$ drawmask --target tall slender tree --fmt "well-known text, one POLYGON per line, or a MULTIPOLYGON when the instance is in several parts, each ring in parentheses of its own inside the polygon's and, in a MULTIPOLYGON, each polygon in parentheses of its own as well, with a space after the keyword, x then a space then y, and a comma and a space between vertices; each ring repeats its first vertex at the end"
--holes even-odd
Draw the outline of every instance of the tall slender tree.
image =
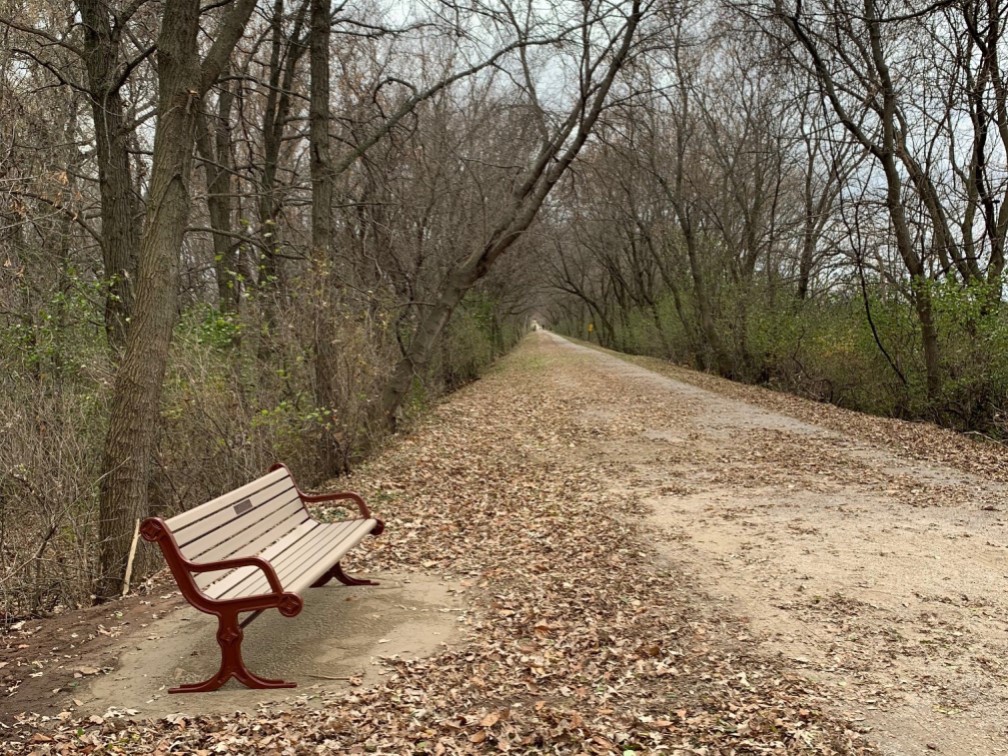
POLYGON ((255 0, 238 0, 223 12, 212 47, 201 61, 199 54, 200 3, 196 0, 173 0, 165 5, 157 48, 159 97, 149 198, 138 269, 136 315, 128 333, 122 360, 116 377, 103 459, 100 493, 100 570, 94 592, 99 599, 118 596, 124 579, 134 520, 146 514, 150 464, 159 415, 160 399, 173 328, 176 322, 179 263, 183 238, 189 218, 189 187, 197 121, 203 95, 217 81, 255 6, 255 0))
POLYGON ((440 335, 467 291, 490 271, 492 266, 530 227, 547 197, 567 170, 589 138, 621 69, 631 56, 641 21, 651 6, 644 0, 633 0, 629 3, 603 8, 590 3, 583 4, 579 35, 577 93, 571 106, 554 130, 548 130, 543 108, 534 87, 525 88, 534 113, 538 113, 543 127, 542 146, 529 165, 516 177, 506 204, 487 234, 483 243, 452 266, 441 281, 438 297, 420 318, 382 394, 380 408, 387 425, 395 428, 398 411, 415 377, 423 374, 440 335))

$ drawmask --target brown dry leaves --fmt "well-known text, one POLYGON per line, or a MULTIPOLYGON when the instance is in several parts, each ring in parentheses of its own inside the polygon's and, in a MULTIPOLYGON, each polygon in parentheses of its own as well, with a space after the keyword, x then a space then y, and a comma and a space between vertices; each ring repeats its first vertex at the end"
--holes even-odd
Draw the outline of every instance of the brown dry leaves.
POLYGON ((641 357, 623 357, 630 361, 666 376, 742 401, 812 423, 819 427, 837 431, 847 438, 855 438, 879 447, 887 447, 904 457, 948 466, 966 473, 978 474, 1001 482, 1008 482, 1008 447, 977 435, 965 435, 927 423, 875 417, 839 407, 756 386, 737 383, 718 377, 678 367, 660 360, 641 357))
MULTIPOLYGON (((96 722, 27 721, 7 742, 26 753, 258 753, 262 754, 357 753, 457 754, 474 752, 668 754, 870 753, 859 736, 821 711, 826 699, 811 684, 748 652, 744 620, 715 614, 695 587, 656 556, 638 522, 638 503, 614 496, 590 455, 593 431, 576 421, 576 413, 605 398, 570 395, 549 378, 553 370, 577 371, 577 363, 530 340, 482 381, 456 394, 411 434, 399 440, 351 481, 388 523, 387 531, 350 566, 362 570, 420 571, 449 576, 467 585, 466 642, 425 660, 387 659, 384 685, 325 696, 321 702, 294 697, 288 707, 239 713, 228 717, 181 717, 138 724, 125 715, 96 722)), ((180 708, 198 703, 180 699, 180 708)))

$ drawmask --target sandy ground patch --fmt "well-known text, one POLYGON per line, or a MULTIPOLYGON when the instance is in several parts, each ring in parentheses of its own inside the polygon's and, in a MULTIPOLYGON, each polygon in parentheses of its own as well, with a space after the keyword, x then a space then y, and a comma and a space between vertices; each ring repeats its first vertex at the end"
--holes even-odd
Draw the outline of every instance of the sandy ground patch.
POLYGON ((133 716, 158 718, 175 713, 222 713, 252 709, 263 703, 278 704, 291 698, 316 697, 321 693, 375 683, 383 672, 378 659, 416 659, 458 642, 458 618, 465 610, 454 583, 428 576, 374 575, 381 586, 349 587, 331 584, 308 592, 303 612, 292 619, 267 611, 246 628, 242 654, 249 668, 261 676, 298 682, 296 689, 250 690, 233 681, 212 694, 168 694, 168 688, 181 683, 199 681, 214 675, 219 665, 219 649, 215 641, 216 619, 187 607, 176 610, 128 639, 129 645, 110 674, 95 678, 88 688, 77 692, 80 713, 102 716, 110 712, 130 709, 133 716))

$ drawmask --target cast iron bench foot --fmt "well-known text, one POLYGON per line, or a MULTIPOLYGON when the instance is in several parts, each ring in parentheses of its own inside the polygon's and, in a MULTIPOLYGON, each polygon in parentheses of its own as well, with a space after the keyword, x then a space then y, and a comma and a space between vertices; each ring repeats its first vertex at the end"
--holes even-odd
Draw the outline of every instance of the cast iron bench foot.
POLYGON ((346 574, 342 569, 340 563, 336 563, 331 569, 314 583, 312 587, 322 587, 334 578, 338 580, 343 584, 349 586, 377 586, 381 584, 376 581, 365 579, 355 578, 346 574))

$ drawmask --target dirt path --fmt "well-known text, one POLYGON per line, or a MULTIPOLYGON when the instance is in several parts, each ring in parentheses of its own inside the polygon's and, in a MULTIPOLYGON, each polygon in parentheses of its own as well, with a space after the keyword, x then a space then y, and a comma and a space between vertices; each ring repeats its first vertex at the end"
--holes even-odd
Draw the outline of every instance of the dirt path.
MULTIPOLYGON (((690 573, 730 611, 749 618, 757 646, 830 689, 841 709, 889 753, 995 754, 1008 752, 1006 651, 1008 647, 1008 601, 1005 590, 1008 567, 1005 486, 991 478, 912 458, 886 445, 871 443, 669 378, 612 356, 555 339, 554 348, 578 353, 591 367, 568 390, 593 391, 607 399, 582 417, 597 428, 599 455, 624 468, 621 486, 653 507, 651 518, 663 552, 690 573)), ((816 405, 791 398, 807 417, 816 405)))
MULTIPOLYGON (((29 658, 40 638, 56 638, 59 618, 33 625, 33 636, 0 638, 15 655, 4 670, 11 681, 0 711, 0 752, 49 754, 88 752, 103 746, 111 753, 474 753, 642 754, 646 753, 991 754, 1005 751, 1005 606, 998 589, 1006 574, 1002 484, 1008 477, 1003 450, 973 445, 939 430, 875 420, 652 363, 662 373, 537 332, 481 380, 451 397, 341 487, 358 488, 389 527, 355 555, 353 570, 437 581, 454 587, 446 613, 457 628, 452 641, 427 650, 428 655, 367 654, 376 674, 354 685, 311 690, 312 701, 243 695, 241 710, 222 717, 209 696, 178 699, 186 718, 159 716, 164 700, 143 712, 147 691, 121 692, 120 715, 88 718, 86 708, 59 698, 52 717, 18 710, 19 696, 56 689, 51 661, 36 667, 29 658)), ((122 621, 102 653, 142 645, 152 631, 122 621)), ((346 650, 339 634, 313 633, 309 652, 334 661, 346 650)), ((114 699, 116 678, 131 670, 129 655, 101 664, 110 684, 103 702, 114 699)), ((366 631, 368 599, 332 609, 366 631)), ((290 642, 298 633, 281 618, 263 627, 290 642)), ((164 612, 153 594, 145 612, 164 612)))

